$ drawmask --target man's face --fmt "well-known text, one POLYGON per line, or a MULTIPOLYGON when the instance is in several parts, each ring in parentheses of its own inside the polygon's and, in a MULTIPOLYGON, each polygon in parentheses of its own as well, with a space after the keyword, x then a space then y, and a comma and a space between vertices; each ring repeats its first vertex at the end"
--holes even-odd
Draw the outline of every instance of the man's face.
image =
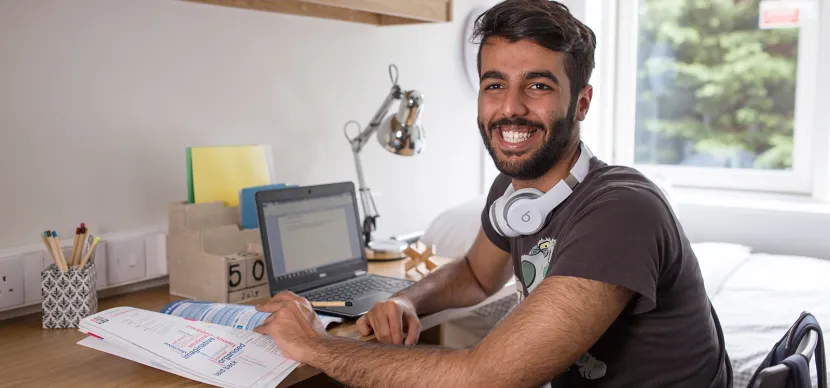
POLYGON ((582 120, 587 110, 587 102, 578 104, 570 98, 570 81, 566 75, 564 65, 565 54, 549 50, 530 41, 524 40, 513 42, 500 38, 489 38, 481 51, 481 80, 478 104, 478 123, 484 143, 499 170, 506 175, 523 180, 535 179, 543 175, 559 161, 578 135, 577 119, 582 120))

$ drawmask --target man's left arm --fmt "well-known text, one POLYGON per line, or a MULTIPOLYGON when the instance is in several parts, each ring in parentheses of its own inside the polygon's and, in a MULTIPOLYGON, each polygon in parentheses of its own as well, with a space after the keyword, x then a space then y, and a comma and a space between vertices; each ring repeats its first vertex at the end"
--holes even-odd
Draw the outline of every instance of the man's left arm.
POLYGON ((256 331, 271 334, 283 349, 285 343, 290 348, 301 347, 299 354, 289 354, 299 361, 321 370, 327 375, 349 386, 409 386, 506 387, 539 386, 563 371, 590 348, 615 319, 631 298, 631 292, 622 288, 593 280, 571 277, 549 277, 496 328, 478 344, 470 349, 454 349, 418 346, 399 346, 368 343, 323 334, 302 340, 302 334, 286 332, 294 319, 306 313, 312 309, 303 299, 289 293, 275 297, 272 302, 290 299, 295 300, 276 309, 275 315, 281 312, 288 319, 273 319, 256 331), (291 344, 294 340, 302 341, 306 344, 291 344))

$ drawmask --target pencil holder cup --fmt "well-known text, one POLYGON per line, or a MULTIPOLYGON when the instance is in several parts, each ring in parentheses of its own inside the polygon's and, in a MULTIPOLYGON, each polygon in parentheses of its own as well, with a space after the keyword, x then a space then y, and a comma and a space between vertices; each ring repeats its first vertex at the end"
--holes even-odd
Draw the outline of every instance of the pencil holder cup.
POLYGON ((95 282, 96 276, 94 263, 90 260, 81 268, 70 268, 65 272, 61 272, 54 263, 41 272, 42 304, 42 325, 44 329, 77 328, 82 319, 98 312, 98 300, 95 282))

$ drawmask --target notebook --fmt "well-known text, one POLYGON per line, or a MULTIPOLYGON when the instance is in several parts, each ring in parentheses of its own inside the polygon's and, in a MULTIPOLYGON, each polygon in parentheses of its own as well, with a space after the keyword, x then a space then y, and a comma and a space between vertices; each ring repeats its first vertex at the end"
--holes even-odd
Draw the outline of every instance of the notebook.
POLYGON ((281 184, 277 184, 245 188, 240 191, 239 196, 241 227, 244 229, 253 229, 258 228, 258 218, 255 200, 255 196, 258 191, 266 190, 279 189, 289 187, 298 187, 295 185, 288 185, 280 183, 281 184))
POLYGON ((235 145, 229 146, 188 147, 186 151, 188 203, 200 203, 221 201, 227 206, 239 206, 239 191, 244 188, 267 185, 274 183, 273 157, 270 145, 235 145))

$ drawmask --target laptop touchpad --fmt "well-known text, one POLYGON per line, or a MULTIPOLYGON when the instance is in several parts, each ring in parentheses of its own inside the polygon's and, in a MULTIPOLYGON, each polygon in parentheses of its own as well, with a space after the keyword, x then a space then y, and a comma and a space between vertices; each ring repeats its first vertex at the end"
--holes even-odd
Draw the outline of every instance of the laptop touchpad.
POLYGON ((392 293, 386 292, 377 292, 355 300, 353 302, 354 304, 353 309, 364 312, 368 312, 376 303, 386 300, 393 295, 392 293))

